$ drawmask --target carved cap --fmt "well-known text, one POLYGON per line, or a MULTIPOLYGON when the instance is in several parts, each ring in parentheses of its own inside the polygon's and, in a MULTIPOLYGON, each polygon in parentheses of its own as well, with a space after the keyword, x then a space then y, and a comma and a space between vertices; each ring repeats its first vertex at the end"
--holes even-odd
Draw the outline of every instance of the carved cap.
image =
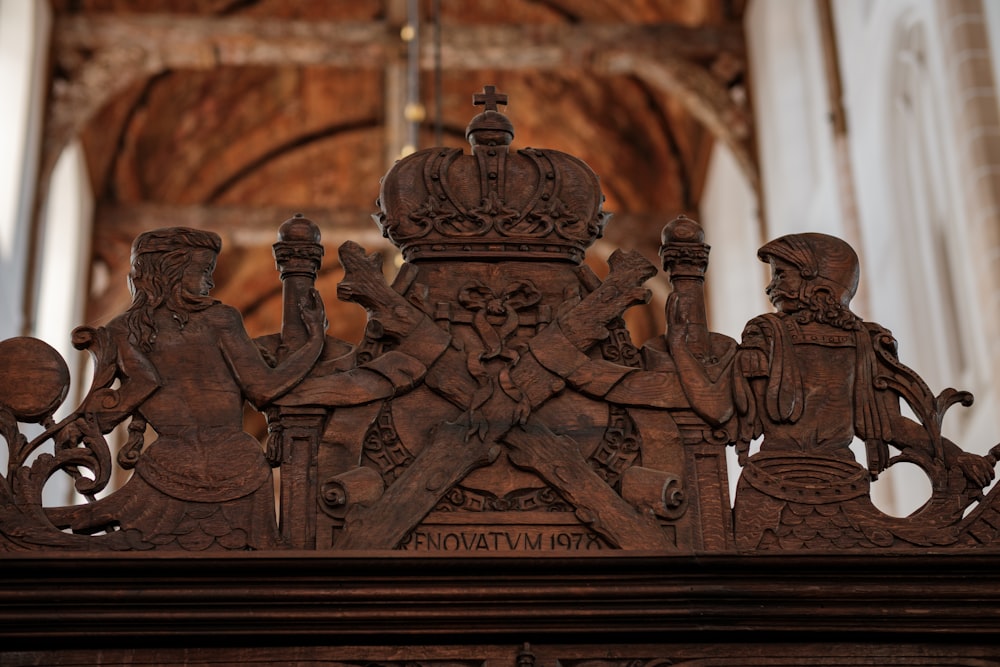
POLYGON ((272 247, 274 258, 282 280, 294 276, 302 276, 314 281, 319 270, 324 252, 319 228, 314 222, 297 212, 293 217, 285 221, 279 228, 277 241, 272 247))
POLYGON ((407 261, 427 260, 524 259, 562 260, 581 263, 585 249, 600 237, 608 216, 602 210, 603 197, 597 176, 582 160, 558 151, 526 148, 511 152, 509 145, 514 135, 513 125, 496 107, 507 103, 507 96, 496 92, 494 86, 486 86, 484 92, 474 96, 474 103, 487 107, 468 126, 467 134, 472 150, 471 156, 455 148, 435 148, 418 151, 398 161, 383 178, 378 204, 381 210, 374 217, 383 232, 401 251, 407 261))
POLYGON ((665 226, 661 233, 661 246, 659 252, 664 270, 669 271, 672 279, 682 277, 702 278, 707 268, 710 246, 703 242, 705 237, 703 229, 699 223, 681 214, 665 226))

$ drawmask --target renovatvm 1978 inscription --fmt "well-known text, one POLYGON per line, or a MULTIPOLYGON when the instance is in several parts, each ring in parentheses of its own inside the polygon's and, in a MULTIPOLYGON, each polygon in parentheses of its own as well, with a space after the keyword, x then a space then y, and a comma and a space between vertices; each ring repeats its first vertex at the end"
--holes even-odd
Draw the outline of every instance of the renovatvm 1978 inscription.
POLYGON ((581 552, 624 550, 671 553, 815 549, 819 550, 993 549, 999 525, 997 491, 982 494, 994 475, 996 450, 983 457, 966 452, 940 434, 943 415, 954 403, 971 404, 970 394, 950 389, 937 394, 898 359, 892 333, 855 315, 849 307, 859 281, 859 259, 844 241, 819 233, 794 234, 770 241, 758 251, 773 273, 766 290, 776 310, 750 320, 739 342, 709 330, 703 289, 710 251, 699 224, 681 216, 664 227, 660 256, 671 287, 665 334, 636 345, 620 318, 628 308, 645 300, 658 270, 635 252, 614 252, 603 281, 582 260, 608 222, 598 178, 585 163, 561 151, 512 147, 515 127, 503 112, 507 98, 488 85, 473 101, 483 107, 466 129, 471 152, 451 147, 422 150, 399 161, 383 178, 376 221, 406 260, 389 286, 382 275, 381 259, 349 241, 338 252, 345 274, 337 295, 366 309, 369 327, 357 345, 330 338, 314 283, 325 254, 316 225, 299 215, 280 225, 274 253, 284 293, 283 330, 251 341, 237 311, 211 298, 212 274, 222 243, 214 233, 178 227, 144 232, 133 243, 130 277, 133 305, 105 326, 77 328, 73 342, 94 357, 94 377, 83 403, 58 423, 52 416, 65 397, 70 377, 64 359, 39 339, 15 338, 0 343, 0 427, 10 458, 0 486, 0 550, 397 550, 401 552, 581 552), (887 517, 870 502, 869 481, 899 461, 916 464, 932 479, 932 498, 910 518, 887 517), (66 507, 43 507, 42 486, 55 475, 69 475, 85 501, 66 507), (243 431, 243 405, 247 401, 267 415, 269 436, 262 444, 243 431), (735 445, 742 469, 734 505, 729 502, 725 451, 735 445), (132 472, 125 485, 102 496, 116 466, 132 472), (847 447, 856 436, 867 446, 867 466, 857 463, 847 447), (121 424, 126 441, 113 452, 106 436, 121 424), (21 429, 25 423, 41 423, 43 433, 29 440, 21 429), (275 499, 272 469, 281 470, 275 499))
POLYGON ((459 531, 437 530, 423 525, 420 529, 412 531, 399 548, 410 551, 441 552, 497 552, 520 551, 530 552, 557 551, 595 551, 608 548, 596 533, 570 528, 564 532, 533 530, 479 530, 475 531, 463 530, 459 531))

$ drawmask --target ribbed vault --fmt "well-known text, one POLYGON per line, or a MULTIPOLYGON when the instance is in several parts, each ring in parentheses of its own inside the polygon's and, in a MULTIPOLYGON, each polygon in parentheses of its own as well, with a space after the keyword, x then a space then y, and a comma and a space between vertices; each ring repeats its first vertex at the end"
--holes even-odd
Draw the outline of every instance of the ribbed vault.
MULTIPOLYGON (((53 80, 46 122, 42 176, 47 175, 63 147, 75 136, 81 136, 97 203, 93 249, 95 268, 87 317, 92 324, 105 321, 128 306, 125 277, 130 239, 144 229, 167 225, 207 226, 222 233, 226 244, 218 271, 216 297, 243 309, 251 335, 270 333, 280 328, 279 284, 268 268, 275 227, 298 210, 320 223, 327 247, 326 273, 319 282, 331 320, 331 334, 357 341, 365 317, 358 307, 336 302, 335 285, 340 276, 334 248, 348 238, 388 251, 370 218, 380 179, 399 144, 405 95, 406 45, 399 36, 408 14, 405 0, 354 2, 251 0, 55 0, 53 80)), ((420 1, 420 97, 428 115, 418 131, 420 148, 433 145, 438 135, 447 146, 465 146, 464 128, 474 112, 470 94, 491 83, 510 96, 507 112, 516 127, 515 147, 552 147, 581 157, 600 175, 612 219, 603 248, 637 248, 654 260, 661 226, 681 212, 697 216, 708 156, 716 141, 731 148, 751 185, 757 182, 743 76, 745 65, 741 0, 489 1, 420 1), (434 20, 439 17, 440 49, 435 48, 434 20)), ((653 308, 629 322, 637 338, 654 335, 662 329, 662 315, 653 308)))

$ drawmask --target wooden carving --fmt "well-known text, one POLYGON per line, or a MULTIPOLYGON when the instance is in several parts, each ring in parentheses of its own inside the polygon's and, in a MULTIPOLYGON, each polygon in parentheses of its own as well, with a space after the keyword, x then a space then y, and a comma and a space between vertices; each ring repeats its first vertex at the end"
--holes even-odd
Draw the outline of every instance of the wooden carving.
POLYGON ((395 550, 421 552, 514 552, 622 550, 668 552, 816 549, 833 550, 991 547, 997 535, 997 492, 983 496, 997 458, 967 453, 940 434, 944 412, 972 396, 949 389, 935 396, 917 374, 899 362, 891 333, 854 315, 849 306, 858 282, 859 259, 844 241, 817 233, 776 238, 758 251, 774 274, 766 291, 777 310, 750 320, 740 342, 709 330, 703 298, 709 251, 698 223, 681 216, 663 229, 661 258, 672 287, 665 335, 636 347, 620 319, 626 308, 645 301, 657 269, 636 253, 616 252, 602 281, 582 261, 608 221, 597 176, 581 160, 554 150, 511 148, 515 128, 498 109, 507 99, 489 86, 473 100, 486 108, 468 124, 471 153, 441 147, 420 151, 398 162, 383 179, 376 221, 406 260, 391 286, 383 278, 381 260, 350 241, 339 249, 345 276, 337 295, 368 310, 366 337, 355 346, 326 336, 322 303, 313 287, 324 254, 318 228, 300 215, 282 224, 274 250, 286 305, 282 332, 251 341, 237 312, 209 297, 220 237, 181 227, 144 232, 132 246, 132 307, 104 327, 76 329, 73 342, 95 358, 93 385, 82 404, 59 423, 51 417, 66 395, 70 375, 58 352, 32 338, 0 342, 0 429, 9 450, 8 472, 0 482, 0 549, 180 550, 235 549, 395 550), (933 497, 910 518, 887 517, 870 502, 869 480, 900 460, 917 464, 933 481, 933 497), (71 476, 86 502, 67 507, 43 507, 42 486, 56 474, 71 476), (242 430, 244 401, 267 414, 269 437, 261 444, 242 430), (733 507, 728 492, 725 447, 736 446, 743 467, 733 507), (124 486, 100 497, 116 465, 132 472, 124 486), (856 436, 868 448, 867 468, 856 463, 849 447, 856 436), (113 455, 106 436, 121 424, 125 441, 113 455), (41 423, 42 433, 29 440, 20 430, 23 423, 41 423), (277 499, 271 474, 280 468, 277 499), (903 416, 903 400, 919 421, 903 416))
POLYGON ((734 518, 737 547, 745 549, 849 549, 859 547, 943 546, 977 541, 977 520, 992 512, 987 502, 963 522, 963 513, 993 478, 994 455, 985 458, 965 452, 940 434, 944 412, 955 403, 971 404, 971 394, 948 389, 935 397, 918 375, 898 361, 893 335, 881 326, 863 321, 848 308, 859 282, 859 260, 851 247, 838 238, 816 233, 786 235, 768 243, 757 252, 760 260, 770 263, 772 278, 765 291, 777 310, 749 321, 728 372, 714 378, 704 371, 677 294, 670 299, 669 349, 679 368, 682 384, 708 420, 728 429, 743 468, 735 500, 734 518), (872 505, 868 483, 892 463, 909 461, 924 469, 934 482, 932 498, 912 516, 903 519, 889 518, 872 505), (856 436, 863 440, 868 454, 868 468, 860 467, 849 448, 856 436), (900 399, 920 418, 920 424, 900 414, 900 399), (761 437, 760 452, 748 457, 750 441, 761 437), (890 445, 901 453, 890 458, 890 445))

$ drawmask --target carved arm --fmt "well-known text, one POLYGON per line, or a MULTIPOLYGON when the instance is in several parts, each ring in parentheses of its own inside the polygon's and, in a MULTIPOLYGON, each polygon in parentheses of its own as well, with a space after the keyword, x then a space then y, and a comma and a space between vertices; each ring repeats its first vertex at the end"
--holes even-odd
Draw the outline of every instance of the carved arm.
POLYGON ((730 367, 735 356, 736 348, 734 344, 726 347, 724 354, 715 364, 716 376, 711 377, 705 363, 705 352, 698 354, 708 343, 701 333, 702 325, 698 322, 693 327, 696 334, 693 342, 691 334, 692 325, 688 322, 685 315, 690 310, 684 307, 681 296, 675 292, 669 297, 667 305, 668 324, 666 338, 669 352, 677 368, 680 384, 693 410, 708 423, 714 426, 720 426, 730 420, 734 413, 732 394, 732 377, 730 367))
POLYGON ((95 375, 91 389, 78 408, 70 418, 72 420, 88 416, 95 421, 100 433, 108 433, 131 414, 162 385, 160 376, 148 358, 122 335, 113 336, 107 328, 78 327, 73 333, 73 343, 77 349, 90 351, 94 357, 95 375), (110 387, 117 378, 121 384, 115 389, 110 387))
POLYGON ((315 405, 332 407, 358 405, 387 398, 410 389, 423 379, 431 365, 448 347, 450 336, 427 317, 417 324, 397 349, 387 352, 356 368, 332 373, 312 373, 287 394, 276 401, 280 406, 294 406, 315 405))
POLYGON ((297 385, 314 365, 322 349, 326 324, 324 309, 318 292, 311 290, 308 297, 299 301, 299 312, 308 336, 304 344, 290 353, 273 368, 268 366, 244 329, 241 317, 237 311, 227 306, 220 306, 222 314, 219 326, 219 344, 230 369, 247 398, 258 408, 270 403, 297 385))

